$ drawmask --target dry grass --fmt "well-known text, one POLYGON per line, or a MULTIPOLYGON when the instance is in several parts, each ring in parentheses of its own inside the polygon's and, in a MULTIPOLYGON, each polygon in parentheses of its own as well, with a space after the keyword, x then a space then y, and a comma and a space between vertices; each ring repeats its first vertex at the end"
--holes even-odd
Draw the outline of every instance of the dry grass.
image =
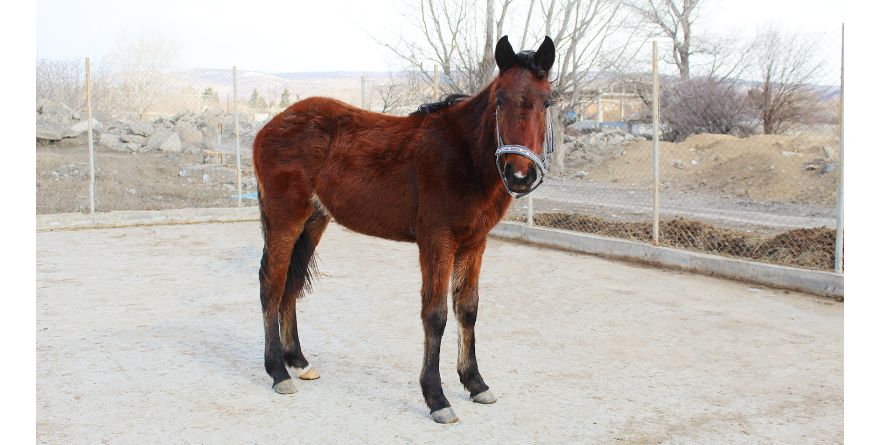
MULTIPOLYGON (((660 228, 660 245, 758 261, 823 270, 832 270, 834 262, 835 231, 829 228, 795 229, 772 236, 745 232, 717 227, 696 221, 679 218, 662 222, 660 228)), ((595 216, 561 213, 536 213, 532 219, 536 225, 596 234, 606 236, 647 242, 652 239, 652 222, 627 223, 608 220, 595 216)), ((525 221, 525 217, 519 217, 515 219, 525 221)))

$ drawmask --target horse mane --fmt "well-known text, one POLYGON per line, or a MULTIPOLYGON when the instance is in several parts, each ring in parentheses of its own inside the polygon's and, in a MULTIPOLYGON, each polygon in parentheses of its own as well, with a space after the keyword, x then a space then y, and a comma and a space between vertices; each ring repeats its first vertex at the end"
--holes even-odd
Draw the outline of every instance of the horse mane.
POLYGON ((410 116, 415 115, 426 115, 451 106, 454 104, 466 99, 471 96, 463 94, 448 94, 441 100, 437 102, 427 103, 420 105, 416 111, 410 113, 410 116))

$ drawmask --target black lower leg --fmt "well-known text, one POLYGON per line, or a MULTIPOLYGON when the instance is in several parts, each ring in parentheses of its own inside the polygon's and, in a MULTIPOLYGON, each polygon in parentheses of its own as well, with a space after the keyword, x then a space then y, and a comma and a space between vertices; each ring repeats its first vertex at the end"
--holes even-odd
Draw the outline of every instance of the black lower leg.
POLYGON ((284 352, 284 358, 287 365, 296 368, 306 368, 309 364, 300 347, 297 324, 297 316, 293 314, 291 333, 291 339, 292 343, 284 352))
POLYGON ((274 385, 290 378, 283 359, 283 352, 279 334, 279 316, 276 310, 272 311, 266 311, 264 318, 265 322, 265 348, 264 361, 266 372, 272 377, 274 385))
POLYGON ((431 412, 451 406, 443 393, 439 369, 439 355, 441 338, 445 329, 447 314, 445 308, 441 311, 436 310, 423 317, 423 323, 425 335, 425 342, 424 361, 420 378, 420 383, 425 401, 431 412))
POLYGON ((472 396, 485 392, 489 389, 479 372, 475 351, 474 326, 476 319, 476 310, 467 310, 459 313, 460 334, 459 343, 459 354, 457 368, 461 383, 464 385, 465 389, 469 391, 472 396))

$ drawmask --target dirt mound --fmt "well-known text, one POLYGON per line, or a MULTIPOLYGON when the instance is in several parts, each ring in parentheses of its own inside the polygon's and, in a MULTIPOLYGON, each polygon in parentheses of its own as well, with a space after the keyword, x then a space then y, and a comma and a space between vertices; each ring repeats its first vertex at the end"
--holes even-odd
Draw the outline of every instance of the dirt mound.
MULTIPOLYGON (((745 138, 723 135, 704 134, 692 136, 680 144, 660 142, 660 173, 663 192, 682 192, 700 190, 728 197, 766 202, 835 205, 838 178, 837 161, 839 154, 839 142, 836 132, 826 129, 811 135, 757 135, 745 138)), ((610 157, 592 163, 570 162, 566 172, 587 171, 585 179, 651 187, 652 175, 652 142, 643 140, 610 151, 610 157)))
MULTIPOLYGON (((773 236, 762 235, 717 227, 697 221, 678 218, 662 222, 660 228, 660 239, 661 245, 753 260, 823 270, 832 270, 834 261, 835 231, 826 227, 790 230, 773 236)), ((618 222, 593 216, 561 213, 536 213, 533 219, 535 225, 569 230, 625 239, 649 242, 652 237, 652 222, 618 222)))

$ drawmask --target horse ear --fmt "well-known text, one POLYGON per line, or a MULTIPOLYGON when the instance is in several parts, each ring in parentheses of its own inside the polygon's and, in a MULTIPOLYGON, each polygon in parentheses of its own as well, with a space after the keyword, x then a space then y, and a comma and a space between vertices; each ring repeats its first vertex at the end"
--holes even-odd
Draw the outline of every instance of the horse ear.
POLYGON ((495 60, 500 72, 502 72, 513 65, 515 56, 515 53, 506 35, 501 37, 497 43, 495 50, 495 60))
POLYGON ((549 36, 545 36, 544 40, 534 55, 535 64, 545 72, 549 72, 553 65, 555 60, 555 48, 554 43, 549 36))

